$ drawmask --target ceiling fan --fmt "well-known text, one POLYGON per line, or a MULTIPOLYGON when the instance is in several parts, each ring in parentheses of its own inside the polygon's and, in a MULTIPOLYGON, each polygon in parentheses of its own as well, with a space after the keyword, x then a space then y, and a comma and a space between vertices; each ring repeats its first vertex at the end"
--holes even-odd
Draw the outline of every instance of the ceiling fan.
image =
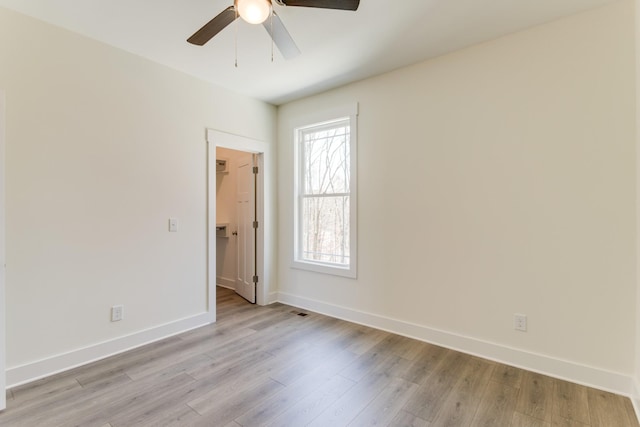
POLYGON ((192 44, 202 46, 239 17, 251 24, 262 24, 270 35, 273 41, 285 59, 291 59, 301 53, 279 17, 273 10, 272 1, 281 6, 295 6, 354 11, 358 9, 360 0, 234 0, 234 5, 224 10, 192 35, 187 41, 192 44))

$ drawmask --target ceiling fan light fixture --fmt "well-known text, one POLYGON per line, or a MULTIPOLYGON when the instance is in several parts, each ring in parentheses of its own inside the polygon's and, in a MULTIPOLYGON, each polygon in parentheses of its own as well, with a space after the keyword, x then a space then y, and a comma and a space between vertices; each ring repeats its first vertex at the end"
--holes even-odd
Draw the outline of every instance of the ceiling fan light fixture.
POLYGON ((268 18, 271 12, 271 4, 269 0, 236 0, 235 5, 239 15, 247 22, 251 24, 261 24, 268 18))

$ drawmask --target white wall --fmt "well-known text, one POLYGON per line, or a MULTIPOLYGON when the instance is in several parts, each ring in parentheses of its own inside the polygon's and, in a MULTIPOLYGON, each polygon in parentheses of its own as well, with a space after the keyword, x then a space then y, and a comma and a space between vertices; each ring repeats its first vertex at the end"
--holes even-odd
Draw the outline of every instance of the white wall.
MULTIPOLYGON (((121 339, 128 344, 140 344, 128 336, 197 316, 207 310, 206 265, 206 155, 205 128, 215 128, 268 142, 274 139, 275 107, 242 97, 130 54, 0 8, 0 86, 7 94, 7 365, 15 383, 43 371, 24 369, 55 357, 121 339), (110 323, 109 308, 115 304, 124 304, 124 321, 110 323), (179 218, 179 233, 168 233, 168 217, 179 218)), ((82 361, 64 357, 51 367, 82 361)), ((108 346, 103 346, 90 357, 99 357, 108 346)))
POLYGON ((342 88, 281 106, 278 112, 280 237, 278 276, 281 300, 432 340, 475 353, 598 386, 628 392, 634 370, 636 289, 634 12, 632 1, 625 1, 534 28, 342 88), (358 280, 351 280, 292 269, 293 158, 292 125, 310 112, 359 101, 359 234, 358 280), (529 331, 524 333, 513 330, 513 313, 528 314, 529 331))

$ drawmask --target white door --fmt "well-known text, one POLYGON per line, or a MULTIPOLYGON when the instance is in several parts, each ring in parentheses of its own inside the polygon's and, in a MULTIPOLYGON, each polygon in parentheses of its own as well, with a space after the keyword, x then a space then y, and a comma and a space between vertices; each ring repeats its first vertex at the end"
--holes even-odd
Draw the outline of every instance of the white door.
POLYGON ((255 203, 255 180, 253 154, 248 154, 239 161, 237 173, 237 266, 236 292, 251 303, 256 303, 256 285, 254 281, 254 277, 256 273, 255 264, 255 253, 256 231, 254 227, 254 222, 256 218, 255 203))

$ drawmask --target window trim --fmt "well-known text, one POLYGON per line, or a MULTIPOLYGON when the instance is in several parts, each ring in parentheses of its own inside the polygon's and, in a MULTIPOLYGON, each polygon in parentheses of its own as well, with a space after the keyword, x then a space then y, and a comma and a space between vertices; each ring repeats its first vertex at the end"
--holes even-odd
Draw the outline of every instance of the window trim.
POLYGON ((352 278, 357 278, 357 188, 357 171, 358 103, 335 108, 308 116, 298 122, 293 128, 294 156, 294 218, 292 268, 320 273, 352 278), (302 155, 299 137, 301 131, 333 122, 342 119, 349 119, 350 125, 350 180, 349 207, 350 211, 349 220, 349 266, 347 267, 326 262, 315 262, 301 259, 300 255, 301 249, 301 224, 300 217, 302 208, 301 203, 302 173, 301 175, 302 155))

